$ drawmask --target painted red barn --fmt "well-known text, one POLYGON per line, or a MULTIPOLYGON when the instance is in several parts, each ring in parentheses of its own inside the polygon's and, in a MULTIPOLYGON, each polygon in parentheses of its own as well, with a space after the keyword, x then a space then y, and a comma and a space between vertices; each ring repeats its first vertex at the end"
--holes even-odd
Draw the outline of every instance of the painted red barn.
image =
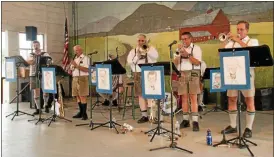
POLYGON ((218 35, 221 33, 226 33, 230 32, 230 22, 229 20, 221 9, 216 9, 218 10, 208 10, 207 13, 203 14, 200 15, 187 20, 183 21, 182 26, 179 30, 179 38, 181 41, 181 34, 184 32, 190 32, 193 36, 193 42, 200 42, 209 40, 218 39, 218 35))

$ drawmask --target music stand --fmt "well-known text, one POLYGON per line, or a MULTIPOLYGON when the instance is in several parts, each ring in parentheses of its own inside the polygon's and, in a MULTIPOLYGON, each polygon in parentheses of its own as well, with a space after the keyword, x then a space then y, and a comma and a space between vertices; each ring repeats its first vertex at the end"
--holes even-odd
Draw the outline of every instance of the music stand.
MULTIPOLYGON (((261 45, 263 46, 258 46, 241 48, 237 48, 221 49, 217 50, 220 52, 229 52, 233 51, 233 52, 237 51, 248 50, 249 52, 250 63, 250 67, 256 67, 269 66, 273 66, 273 60, 270 51, 269 47, 266 45, 261 45)), ((227 143, 237 144, 240 149, 246 147, 251 155, 253 157, 254 155, 251 151, 249 147, 246 143, 248 142, 254 145, 255 146, 257 146, 257 144, 246 139, 241 135, 241 113, 240 96, 240 91, 238 91, 238 98, 237 107, 238 113, 237 111, 239 129, 239 133, 238 137, 227 140, 227 143), (230 141, 235 141, 233 142, 230 141), (243 145, 242 143, 243 141, 243 145)), ((226 141, 221 141, 220 143, 213 145, 215 147, 221 144, 226 141)))
MULTIPOLYGON (((217 102, 218 98, 218 93, 220 92, 216 92, 216 105, 210 110, 205 112, 203 115, 206 115, 207 113, 214 112, 218 112, 218 110, 220 110, 224 112, 228 113, 228 111, 224 110, 220 107, 218 105, 218 100, 217 102)), ((218 70, 221 68, 206 68, 204 75, 202 79, 204 80, 208 79, 209 81, 210 77, 210 70, 218 70)))
MULTIPOLYGON (((48 118, 43 120, 43 122, 46 121, 50 120, 49 125, 48 123, 48 128, 53 121, 55 122, 56 120, 56 118, 62 119, 69 122, 73 122, 71 120, 67 119, 64 117, 63 117, 56 115, 55 108, 55 103, 56 101, 54 100, 54 106, 53 104, 54 110, 53 114, 52 116, 48 118)), ((64 70, 62 67, 55 65, 51 65, 47 67, 54 68, 56 73, 55 72, 56 76, 69 76, 64 70)), ((56 95, 55 92, 54 94, 53 92, 53 96, 55 99, 56 95)), ((59 93, 61 92, 60 90, 59 93)), ((64 105, 63 103, 62 105, 64 105)))
POLYGON ((16 91, 17 95, 16 96, 10 103, 14 101, 13 100, 17 99, 16 106, 17 106, 16 111, 15 111, 12 113, 6 116, 6 118, 12 115, 13 115, 13 118, 11 119, 12 121, 15 117, 16 116, 20 116, 19 114, 20 112, 22 116, 23 115, 25 114, 31 116, 35 116, 33 115, 19 110, 19 96, 21 93, 29 84, 27 84, 19 93, 19 78, 18 74, 19 70, 19 67, 26 67, 30 65, 21 57, 23 56, 12 56, 10 57, 4 57, 7 59, 14 59, 15 61, 16 71, 17 75, 16 82, 16 91))
MULTIPOLYGON (((183 148, 178 147, 176 142, 174 142, 174 134, 175 134, 173 130, 173 119, 174 115, 173 110, 173 99, 172 92, 173 94, 172 81, 172 73, 173 71, 178 75, 180 76, 180 73, 173 62, 172 57, 173 59, 173 54, 171 49, 172 45, 169 45, 170 51, 170 61, 168 62, 162 62, 154 63, 153 65, 155 66, 160 65, 164 66, 165 75, 169 75, 170 76, 170 80, 171 96, 171 144, 168 146, 161 147, 152 149, 149 150, 152 151, 163 149, 169 148, 182 150, 187 152, 191 154, 194 152, 187 150, 183 148)), ((159 123, 159 119, 161 118, 158 118, 158 125, 159 123)), ((158 111, 158 115, 159 117, 159 112, 161 111, 158 111)))
MULTIPOLYGON (((144 133, 147 134, 154 131, 154 133, 150 141, 151 143, 157 133, 157 135, 168 133, 171 133, 173 132, 164 128, 160 125, 160 110, 161 112, 160 105, 160 100, 157 100, 156 103, 158 112, 157 113, 157 127, 146 132, 144 133), (166 132, 164 132, 160 130, 164 130, 166 132)), ((169 77, 170 73, 170 63, 168 62, 158 62, 156 63, 139 64, 138 65, 139 67, 154 66, 164 66, 164 75, 168 75, 169 77)), ((174 70, 178 76, 180 74, 173 62, 173 64, 172 65, 174 70)), ((172 134, 174 134, 179 136, 180 138, 180 135, 175 133, 172 134)), ((172 111, 173 113, 173 109, 172 107, 172 111)), ((173 97, 172 94, 171 97, 173 97)), ((173 104, 170 105, 173 106, 173 104)), ((163 88, 165 88, 164 86, 163 88)))
MULTIPOLYGON (((92 130, 93 130, 100 127, 108 127, 104 125, 110 124, 109 125, 110 128, 114 128, 116 131, 118 135, 119 133, 115 125, 121 126, 121 125, 115 122, 113 122, 112 117, 112 105, 113 105, 112 100, 112 98, 113 100, 112 95, 108 95, 110 100, 109 99, 110 103, 109 107, 110 109, 109 116, 110 120, 104 123, 93 123, 92 119, 90 123, 91 129, 92 130), (99 125, 95 127, 94 126, 94 125, 99 125)), ((102 62, 97 62, 93 63, 96 65, 97 64, 110 64, 111 66, 112 71, 112 75, 119 75, 124 74, 126 73, 126 69, 119 63, 118 59, 113 59, 115 60, 109 60, 102 62)))

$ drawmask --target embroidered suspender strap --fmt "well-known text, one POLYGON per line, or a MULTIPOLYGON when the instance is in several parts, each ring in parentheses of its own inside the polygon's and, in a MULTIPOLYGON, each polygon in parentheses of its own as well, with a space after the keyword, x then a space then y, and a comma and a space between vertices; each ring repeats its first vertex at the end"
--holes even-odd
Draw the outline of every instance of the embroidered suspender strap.
POLYGON ((249 43, 251 39, 249 39, 246 44, 248 45, 248 43, 249 43))
MULTIPOLYGON (((193 55, 193 50, 195 45, 193 43, 193 45, 191 52, 192 57, 193 55)), ((192 63, 192 70, 194 70, 194 65, 192 63)))

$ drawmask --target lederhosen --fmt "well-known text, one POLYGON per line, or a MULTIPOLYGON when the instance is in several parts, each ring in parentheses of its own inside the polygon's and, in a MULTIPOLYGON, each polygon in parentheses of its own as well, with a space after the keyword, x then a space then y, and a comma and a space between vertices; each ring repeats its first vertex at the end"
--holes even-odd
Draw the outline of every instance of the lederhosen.
MULTIPOLYGON (((194 69, 194 65, 192 63, 192 69, 190 70, 182 71, 181 68, 181 58, 180 60, 180 69, 179 69, 182 75, 179 79, 180 84, 179 82, 178 94, 181 95, 185 93, 186 92, 185 90, 186 87, 184 86, 188 85, 189 90, 187 92, 189 92, 191 94, 199 94, 201 92, 200 89, 200 76, 201 74, 200 69, 194 69), (195 89, 193 89, 194 83, 195 85, 195 89), (196 84, 199 87, 198 89, 196 86, 196 84)), ((193 56, 193 51, 195 46, 194 44, 191 51, 191 55, 193 56)))
MULTIPOLYGON (((134 95, 139 96, 143 95, 142 94, 142 88, 141 83, 142 85, 141 78, 141 72, 134 72, 133 71, 134 83, 134 95)), ((147 65, 148 61, 147 55, 146 54, 145 62, 147 65)), ((137 52, 136 51, 136 47, 135 50, 135 56, 133 58, 135 57, 137 52)), ((135 65, 135 71, 136 71, 136 66, 138 65, 135 65)))

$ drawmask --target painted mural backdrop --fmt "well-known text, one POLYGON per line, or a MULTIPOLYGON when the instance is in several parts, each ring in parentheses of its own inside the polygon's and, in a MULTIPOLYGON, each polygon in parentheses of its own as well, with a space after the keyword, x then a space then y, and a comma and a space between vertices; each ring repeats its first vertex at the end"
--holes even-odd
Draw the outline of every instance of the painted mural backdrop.
MULTIPOLYGON (((126 66, 126 58, 130 50, 135 46, 138 33, 145 33, 150 40, 150 44, 156 47, 160 55, 159 61, 164 61, 168 60, 169 54, 168 44, 175 40, 179 40, 179 33, 185 31, 190 31, 194 37, 194 42, 202 48, 203 54, 203 59, 207 64, 208 67, 219 67, 219 59, 217 51, 221 44, 218 38, 218 33, 225 33, 230 31, 236 34, 236 23, 240 20, 247 20, 250 24, 249 37, 258 39, 260 44, 267 44, 270 48, 273 56, 273 2, 155 2, 151 3, 139 2, 78 2, 78 42, 85 48, 85 52, 88 53, 96 49, 100 52, 92 58, 96 61, 106 59, 108 54, 116 54, 115 50, 118 46, 118 53, 120 62, 126 66)), ((273 67, 256 68, 256 88, 269 87, 273 87, 273 67)), ((174 51, 177 45, 173 46, 174 51)))

